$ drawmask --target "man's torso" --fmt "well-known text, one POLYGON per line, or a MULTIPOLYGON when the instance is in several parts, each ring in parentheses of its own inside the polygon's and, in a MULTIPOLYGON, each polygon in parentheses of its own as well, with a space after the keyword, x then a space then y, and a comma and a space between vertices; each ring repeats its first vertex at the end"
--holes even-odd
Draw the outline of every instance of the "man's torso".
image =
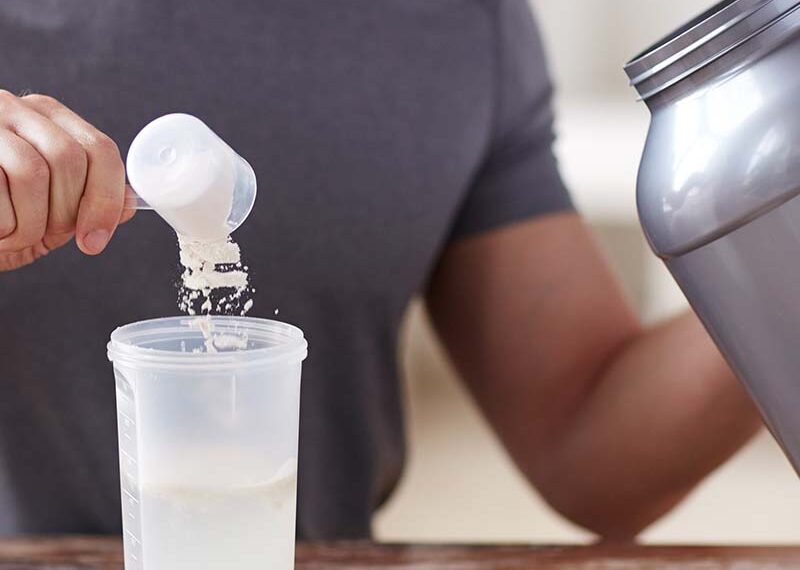
MULTIPOLYGON (((0 87, 16 92, 29 91, 54 95, 115 139, 124 153, 137 130, 157 115, 184 111, 201 117, 255 167, 260 193, 251 217, 236 235, 256 288, 254 316, 270 316, 279 308, 280 317, 305 329, 311 354, 304 368, 299 528, 302 537, 364 536, 371 512, 395 484, 402 464, 402 422, 394 352, 398 326, 409 299, 423 286, 438 256, 487 145, 492 123, 492 22, 482 3, 470 0, 237 0, 229 2, 158 0, 6 0, 0 3, 0 87)), ((71 244, 31 266, 0 277, 0 532, 101 532, 119 530, 113 379, 103 346, 113 327, 141 319, 176 314, 177 252, 174 233, 152 213, 140 212, 116 237, 104 256, 85 258, 71 244)))

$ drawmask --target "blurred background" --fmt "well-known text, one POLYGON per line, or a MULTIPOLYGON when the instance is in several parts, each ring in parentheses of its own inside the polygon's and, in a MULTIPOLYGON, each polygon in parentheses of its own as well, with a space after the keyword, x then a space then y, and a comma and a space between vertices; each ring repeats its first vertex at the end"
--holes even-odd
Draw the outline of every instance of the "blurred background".
MULTIPOLYGON (((531 0, 549 51, 551 69, 557 84, 558 141, 557 148, 563 174, 579 208, 592 226, 642 316, 647 322, 663 319, 686 307, 685 301, 657 259, 649 252, 638 224, 635 208, 635 176, 649 118, 645 105, 638 102, 621 69, 624 62, 714 2, 694 0, 531 0)), ((429 329, 423 310, 416 305, 408 315, 403 356, 408 396, 410 453, 405 476, 397 493, 376 519, 375 532, 378 539, 394 541, 576 542, 592 539, 548 509, 515 469, 458 382, 429 329)), ((660 543, 800 543, 800 483, 773 441, 764 433, 731 462, 712 476, 683 506, 645 533, 645 541, 660 543)))

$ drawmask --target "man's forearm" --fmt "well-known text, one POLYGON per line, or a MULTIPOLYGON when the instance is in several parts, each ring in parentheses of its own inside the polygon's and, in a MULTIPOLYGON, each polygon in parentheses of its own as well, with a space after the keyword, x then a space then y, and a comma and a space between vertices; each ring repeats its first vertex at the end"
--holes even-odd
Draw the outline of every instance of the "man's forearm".
POLYGON ((577 522, 609 538, 630 538, 669 510, 704 477, 719 466, 756 433, 761 424, 753 405, 695 316, 686 314, 640 334, 622 348, 604 371, 595 391, 588 397, 570 425, 549 448, 552 452, 535 470, 533 478, 549 500, 562 512, 577 522))
POLYGON ((687 314, 650 330, 643 329, 584 223, 574 214, 545 217, 466 240, 449 248, 432 280, 427 297, 434 323, 462 377, 519 467, 554 507, 574 521, 607 537, 630 538, 668 510, 707 474, 725 460, 758 429, 759 422, 751 403, 695 317, 687 314))

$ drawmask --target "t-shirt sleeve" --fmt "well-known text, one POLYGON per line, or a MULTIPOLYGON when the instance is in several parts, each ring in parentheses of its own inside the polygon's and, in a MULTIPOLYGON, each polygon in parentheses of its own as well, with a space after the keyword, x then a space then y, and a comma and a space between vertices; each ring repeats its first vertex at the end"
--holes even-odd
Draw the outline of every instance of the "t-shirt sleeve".
POLYGON ((573 209, 572 202, 560 175, 553 151, 554 139, 552 101, 553 89, 540 36, 527 0, 492 0, 487 3, 495 19, 496 36, 494 121, 491 139, 486 153, 455 221, 451 239, 456 240, 536 216, 573 209))

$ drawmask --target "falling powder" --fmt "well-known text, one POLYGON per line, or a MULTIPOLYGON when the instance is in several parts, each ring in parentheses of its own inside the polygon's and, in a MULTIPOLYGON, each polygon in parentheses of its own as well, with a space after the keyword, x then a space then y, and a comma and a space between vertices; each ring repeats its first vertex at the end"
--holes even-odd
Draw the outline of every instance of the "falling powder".
POLYGON ((209 317, 199 317, 201 318, 192 319, 189 323, 190 328, 199 330, 203 336, 205 343, 206 353, 214 353, 218 352, 214 342, 215 340, 213 334, 213 324, 209 317))
POLYGON ((214 323, 210 317, 214 308, 216 314, 245 316, 253 307, 253 289, 249 284, 248 268, 242 264, 240 247, 230 238, 212 242, 201 242, 191 241, 179 236, 180 262, 184 269, 180 281, 179 308, 191 316, 201 315, 191 321, 190 326, 202 334, 204 348, 196 347, 191 352, 201 352, 212 353, 242 350, 248 347, 248 339, 246 334, 215 331, 214 323))
POLYGON ((214 346, 217 350, 243 350, 247 348, 248 344, 248 339, 246 334, 239 335, 227 334, 219 334, 214 336, 212 341, 214 346))
POLYGON ((179 236, 180 261, 184 269, 181 279, 179 298, 179 308, 190 315, 210 315, 215 305, 218 313, 230 315, 235 314, 244 316, 253 306, 247 268, 242 265, 240 247, 229 237, 223 240, 211 242, 194 242, 179 236))
MULTIPOLYGON (((246 349, 248 345, 248 335, 244 332, 240 332, 235 334, 218 332, 215 329, 214 324, 209 315, 193 318, 189 323, 190 328, 197 330, 202 334, 206 353, 217 353, 221 351, 233 351, 246 349)), ((202 348, 195 348, 192 352, 202 352, 202 348)), ((183 352, 185 352, 185 346, 182 346, 183 352)))

